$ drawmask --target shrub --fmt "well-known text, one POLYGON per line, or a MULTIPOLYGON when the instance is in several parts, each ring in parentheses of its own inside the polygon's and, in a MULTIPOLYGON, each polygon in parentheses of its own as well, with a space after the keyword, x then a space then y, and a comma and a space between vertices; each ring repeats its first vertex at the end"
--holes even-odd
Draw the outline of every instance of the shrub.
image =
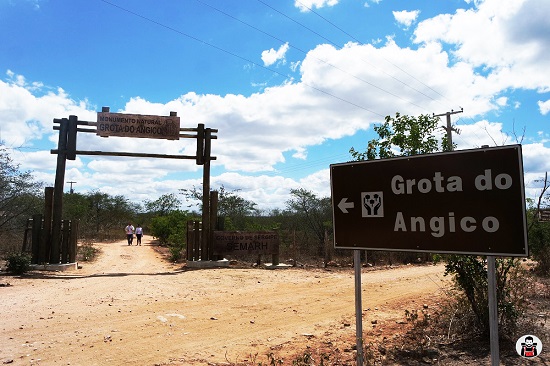
POLYGON ((182 211, 174 211, 165 216, 159 216, 152 219, 150 228, 151 234, 158 239, 161 246, 166 246, 185 241, 186 233, 186 223, 189 218, 186 212, 182 211))
MULTIPOLYGON (((487 265, 483 257, 452 255, 446 261, 445 275, 454 275, 453 279, 457 288, 467 300, 476 319, 477 330, 485 334, 489 333, 488 287, 487 270, 487 265)), ((502 331, 514 329, 521 312, 523 297, 521 280, 522 272, 518 259, 511 258, 498 258, 496 262, 497 303, 499 316, 499 325, 502 331)))
POLYGON ((182 255, 182 252, 185 246, 182 244, 172 244, 168 246, 170 254, 170 258, 169 258, 171 262, 176 262, 181 259, 182 255))
POLYGON ((529 247, 532 257, 537 262, 536 271, 543 276, 550 276, 550 225, 546 222, 541 222, 537 219, 530 216, 534 215, 529 215, 527 220, 530 220, 528 233, 529 247))
POLYGON ((27 272, 30 270, 31 258, 29 254, 20 252, 16 253, 9 254, 6 258, 7 271, 10 273, 17 274, 19 275, 27 272))
POLYGON ((90 243, 86 243, 78 247, 77 258, 82 261, 92 261, 96 258, 100 251, 100 250, 96 248, 90 243))

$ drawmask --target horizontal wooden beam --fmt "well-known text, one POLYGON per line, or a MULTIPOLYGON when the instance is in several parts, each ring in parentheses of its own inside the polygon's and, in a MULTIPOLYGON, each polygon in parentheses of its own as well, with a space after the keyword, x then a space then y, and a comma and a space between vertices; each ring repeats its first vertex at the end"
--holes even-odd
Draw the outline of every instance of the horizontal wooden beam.
MULTIPOLYGON (((88 121, 84 121, 78 120, 77 125, 93 126, 97 126, 97 122, 88 121)), ((195 132, 199 129, 195 127, 193 128, 180 128, 179 131, 181 132, 185 131, 188 132, 192 131, 195 132)), ((214 129, 210 128, 211 133, 217 133, 219 129, 214 129)), ((60 123, 62 119, 54 119, 53 122, 56 123, 60 123)), ((60 128, 54 126, 54 130, 58 130, 60 128)))
MULTIPOLYGON (((97 133, 96 129, 89 129, 81 128, 77 128, 77 132, 94 133, 94 134, 97 133)), ((182 138, 197 138, 197 135, 187 134, 179 134, 179 137, 182 138)), ((60 130, 60 126, 55 126, 54 125, 53 130, 60 130)), ((218 136, 215 135, 211 136, 211 139, 217 139, 217 137, 218 136)), ((180 129, 180 131, 185 130, 187 129, 180 129)), ((101 136, 104 137, 109 137, 107 136, 101 136)))
MULTIPOLYGON (((195 160, 197 156, 179 155, 156 154, 142 153, 118 152, 89 151, 76 150, 76 155, 84 155, 107 156, 120 156, 131 157, 154 158, 182 159, 195 160)), ((59 150, 55 149, 51 150, 51 154, 58 154, 59 150)), ((216 157, 210 157, 210 160, 216 160, 216 157)))

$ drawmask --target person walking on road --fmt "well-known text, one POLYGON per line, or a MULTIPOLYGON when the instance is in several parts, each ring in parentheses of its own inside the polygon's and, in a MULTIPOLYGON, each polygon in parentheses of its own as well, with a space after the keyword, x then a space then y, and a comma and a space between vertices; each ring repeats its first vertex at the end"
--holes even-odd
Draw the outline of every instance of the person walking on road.
POLYGON ((140 224, 138 224, 135 230, 135 234, 136 234, 137 241, 136 245, 142 246, 141 245, 141 239, 143 234, 143 230, 140 224))
POLYGON ((130 223, 125 227, 125 231, 127 236, 128 245, 132 245, 133 241, 133 237, 135 228, 133 227, 131 223, 130 223))

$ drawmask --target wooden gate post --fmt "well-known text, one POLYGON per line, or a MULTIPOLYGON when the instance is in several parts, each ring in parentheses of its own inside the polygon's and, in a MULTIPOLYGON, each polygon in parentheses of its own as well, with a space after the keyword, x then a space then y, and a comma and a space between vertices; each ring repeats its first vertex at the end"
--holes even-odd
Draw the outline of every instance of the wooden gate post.
POLYGON ((53 208, 53 215, 51 241, 51 247, 49 259, 49 264, 58 264, 60 261, 60 248, 62 217, 63 194, 67 152, 67 135, 69 122, 67 118, 60 119, 59 139, 58 142, 57 161, 56 174, 54 187, 53 208))
POLYGON ((211 128, 206 128, 204 132, 204 148, 203 163, 204 161, 203 170, 203 185, 202 230, 201 260, 210 260, 212 254, 211 252, 210 233, 210 183, 211 139, 211 128))

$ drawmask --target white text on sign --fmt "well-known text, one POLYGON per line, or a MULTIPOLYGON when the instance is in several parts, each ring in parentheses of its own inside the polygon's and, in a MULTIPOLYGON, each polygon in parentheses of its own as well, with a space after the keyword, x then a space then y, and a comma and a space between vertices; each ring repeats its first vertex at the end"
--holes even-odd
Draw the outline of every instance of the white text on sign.
MULTIPOLYGON (((476 218, 472 216, 465 216, 457 219, 454 212, 450 212, 445 216, 439 216, 428 218, 411 216, 407 221, 402 212, 397 212, 394 227, 395 232, 401 231, 406 232, 426 232, 427 228, 431 230, 431 235, 438 238, 443 236, 447 233, 454 233, 458 230, 468 233, 476 231, 479 227, 486 232, 491 233, 498 231, 500 224, 498 218, 491 216, 480 218, 476 218)), ((394 176, 391 181, 391 188, 393 193, 397 195, 404 194, 413 194, 415 190, 421 193, 428 193, 435 189, 435 192, 441 193, 446 192, 458 192, 463 191, 463 185, 462 178, 458 176, 452 176, 447 179, 444 178, 440 172, 435 172, 432 179, 423 178, 418 180, 418 182, 414 179, 406 179, 399 175, 394 176)), ((505 173, 497 174, 493 180, 493 174, 491 169, 486 169, 483 174, 476 176, 474 183, 475 188, 480 191, 487 191, 495 189, 503 190, 508 189, 512 186, 512 179, 510 175, 505 173)))

